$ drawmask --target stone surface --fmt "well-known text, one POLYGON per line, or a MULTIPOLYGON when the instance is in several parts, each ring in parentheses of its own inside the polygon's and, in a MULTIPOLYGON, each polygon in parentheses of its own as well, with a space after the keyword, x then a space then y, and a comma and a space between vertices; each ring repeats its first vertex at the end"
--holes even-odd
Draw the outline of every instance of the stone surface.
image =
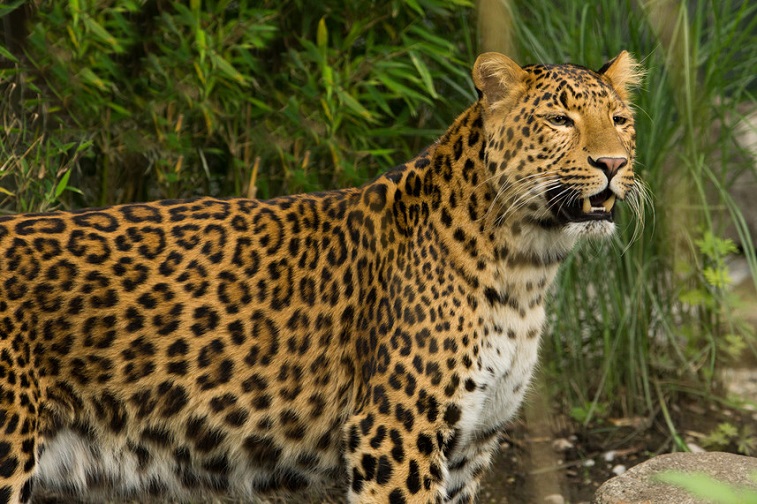
POLYGON ((717 452, 707 453, 676 453, 657 456, 630 469, 622 475, 608 480, 598 489, 593 504, 651 504, 656 503, 679 504, 698 504, 706 502, 693 496, 681 488, 656 481, 655 476, 665 471, 673 471, 691 473, 703 473, 721 482, 741 488, 750 488, 757 492, 757 482, 754 478, 757 473, 757 458, 717 452))

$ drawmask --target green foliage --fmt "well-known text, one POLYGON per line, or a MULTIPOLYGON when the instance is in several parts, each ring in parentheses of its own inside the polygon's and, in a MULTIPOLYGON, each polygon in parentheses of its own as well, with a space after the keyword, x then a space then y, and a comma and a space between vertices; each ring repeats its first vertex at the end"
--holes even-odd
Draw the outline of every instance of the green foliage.
POLYGON ((735 244, 732 240, 719 238, 713 235, 712 231, 706 230, 702 238, 694 241, 705 261, 704 267, 702 271, 706 285, 719 292, 721 292, 731 286, 732 282, 730 278, 725 260, 729 254, 735 254, 738 250, 735 244))
MULTIPOLYGON (((258 197, 356 184, 412 154, 435 137, 473 95, 470 81, 471 33, 465 28, 471 5, 468 1, 410 0, 389 3, 285 0, 257 2, 224 0, 182 1, 39 0, 35 3, 23 54, 0 53, 19 63, 0 72, 0 86, 22 88, 11 117, 29 116, 43 106, 48 120, 38 133, 63 145, 85 137, 87 146, 73 164, 69 182, 82 188, 82 194, 65 200, 66 205, 79 206, 201 194, 242 195, 249 183, 256 160, 260 168, 254 179, 258 197)), ((26 206, 18 200, 12 210, 26 206)))
MULTIPOLYGON (((739 488, 738 486, 721 482, 705 474, 697 473, 694 474, 682 472, 671 471, 660 474, 657 478, 659 481, 677 486, 684 489, 694 496, 698 498, 714 504, 757 504, 757 492, 751 488, 739 488)), ((757 483, 757 474, 753 478, 757 483)))
POLYGON ((711 450, 724 451, 724 450, 737 452, 747 456, 754 456, 757 452, 757 432, 752 425, 744 425, 740 427, 727 422, 721 422, 715 429, 702 439, 702 443, 704 447, 711 450))
POLYGON ((587 402, 586 404, 573 406, 570 411, 570 415, 573 420, 581 424, 585 424, 590 420, 594 420, 594 422, 604 420, 608 413, 608 406, 606 403, 596 402, 587 402))
POLYGON ((41 130, 46 119, 42 107, 18 113, 12 105, 17 102, 18 86, 10 85, 5 89, 5 93, 0 102, 0 115, 3 119, 0 131, 0 207, 11 206, 26 212, 50 210, 55 207, 65 192, 80 192, 69 184, 72 169, 80 161, 82 153, 91 146, 88 142, 67 142, 54 135, 45 135, 41 130))
POLYGON ((637 123, 637 172, 656 199, 642 230, 636 227, 626 205, 618 219, 619 235, 613 243, 588 243, 563 266, 552 308, 550 348, 545 360, 559 380, 561 395, 586 424, 596 419, 600 408, 608 407, 615 415, 653 414, 682 390, 706 394, 712 388, 718 363, 754 343, 753 331, 734 315, 739 302, 732 290, 725 258, 736 251, 732 242, 721 238, 727 225, 735 226, 754 274, 757 269, 752 242, 740 213, 727 193, 735 175, 750 165, 737 163, 738 153, 734 130, 742 116, 740 105, 754 102, 757 38, 757 4, 741 1, 662 2, 656 3, 567 0, 557 10, 551 2, 513 3, 521 61, 578 61, 596 69, 624 48, 639 57, 648 74, 635 99, 637 123), (667 12, 652 12, 657 5, 670 7, 667 12))

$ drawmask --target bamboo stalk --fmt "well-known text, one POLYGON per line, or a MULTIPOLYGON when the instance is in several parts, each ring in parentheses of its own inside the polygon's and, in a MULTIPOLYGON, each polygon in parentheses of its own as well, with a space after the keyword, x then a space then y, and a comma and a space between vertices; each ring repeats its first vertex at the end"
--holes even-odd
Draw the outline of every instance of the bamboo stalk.
POLYGON ((256 156, 254 164, 252 170, 249 184, 247 194, 247 198, 251 199, 255 199, 257 191, 256 180, 257 182, 257 177, 260 161, 260 156, 256 156))

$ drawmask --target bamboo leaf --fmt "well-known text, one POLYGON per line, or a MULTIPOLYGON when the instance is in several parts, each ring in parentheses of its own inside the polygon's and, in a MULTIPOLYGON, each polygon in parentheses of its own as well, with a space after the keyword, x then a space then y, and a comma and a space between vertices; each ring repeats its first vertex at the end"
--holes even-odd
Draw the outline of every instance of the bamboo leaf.
POLYGON ((113 102, 109 102, 108 101, 107 106, 114 111, 126 117, 130 117, 132 115, 130 111, 123 107, 113 102))
POLYGON ((6 58, 7 59, 14 63, 18 63, 18 59, 4 47, 0 44, 0 57, 6 58))
POLYGON ((84 24, 87 30, 89 31, 103 42, 112 47, 113 50, 118 53, 123 52, 123 48, 117 39, 113 36, 95 20, 88 16, 83 18, 84 24))
POLYGON ((413 63, 418 71, 428 93, 437 100, 438 96, 435 90, 433 80, 427 66, 423 63, 415 52, 411 51, 409 54, 413 63))
POLYGON ((107 87, 104 81, 100 78, 89 68, 82 68, 78 75, 82 80, 82 81, 99 89, 105 91, 107 87))
POLYGON ((196 45, 199 55, 201 64, 205 59, 207 50, 206 37, 206 32, 202 29, 198 27, 195 31, 195 41, 196 45))
POLYGON ((318 47, 322 49, 326 48, 328 44, 328 31, 325 20, 325 16, 320 19, 318 24, 316 42, 318 47))
POLYGON ((225 59, 214 52, 208 52, 209 56, 213 64, 224 76, 237 82, 240 84, 246 84, 246 78, 238 71, 225 59))
POLYGON ((349 109, 356 113, 360 116, 369 121, 373 122, 374 119, 373 114, 362 105, 352 96, 348 93, 338 88, 337 94, 341 102, 349 109))
POLYGON ((62 193, 66 190, 71 173, 71 170, 66 171, 61 179, 56 186, 54 194, 56 199, 60 197, 62 193))
POLYGON ((6 3, 0 6, 0 18, 8 14, 16 9, 22 5, 27 1, 25 0, 14 0, 6 3))
POLYGON ((71 12, 73 24, 74 28, 79 23, 80 9, 79 0, 69 0, 69 8, 71 12))

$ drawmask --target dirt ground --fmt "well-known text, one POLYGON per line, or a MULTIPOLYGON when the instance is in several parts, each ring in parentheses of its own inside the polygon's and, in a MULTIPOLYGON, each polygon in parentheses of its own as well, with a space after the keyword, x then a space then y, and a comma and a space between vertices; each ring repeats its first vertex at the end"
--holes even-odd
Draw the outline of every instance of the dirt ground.
MULTIPOLYGON (((618 419, 615 423, 627 425, 597 425, 583 430, 564 421, 556 420, 551 423, 558 428, 551 436, 534 435, 525 422, 517 422, 501 441, 501 449, 479 493, 479 504, 569 504, 590 503, 598 487, 607 480, 658 454, 674 451, 674 442, 665 424, 646 426, 641 419, 618 419)), ((716 429, 719 424, 726 421, 733 425, 741 427, 757 424, 757 413, 721 407, 707 411, 699 404, 693 402, 676 408, 674 414, 681 439, 696 451, 706 435, 716 429)), ((738 452, 735 440, 725 451, 738 452)))

